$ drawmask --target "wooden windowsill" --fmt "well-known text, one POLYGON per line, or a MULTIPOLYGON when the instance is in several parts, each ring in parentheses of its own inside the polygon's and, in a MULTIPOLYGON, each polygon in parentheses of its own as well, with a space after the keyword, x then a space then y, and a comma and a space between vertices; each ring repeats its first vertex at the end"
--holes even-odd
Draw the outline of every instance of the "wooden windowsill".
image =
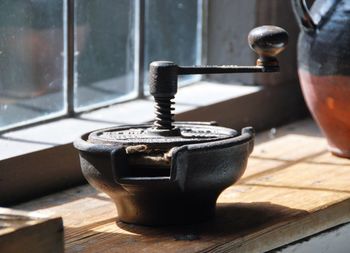
POLYGON ((311 120, 305 120, 281 128, 276 131, 264 132, 257 136, 255 149, 249 160, 247 171, 239 182, 225 191, 219 198, 216 218, 204 223, 182 227, 152 228, 125 224, 118 221, 114 205, 105 194, 97 192, 89 186, 82 186, 17 206, 16 208, 24 210, 41 210, 64 218, 66 252, 202 252, 264 252, 350 221, 350 160, 334 157, 326 150, 326 142, 315 125, 311 120))

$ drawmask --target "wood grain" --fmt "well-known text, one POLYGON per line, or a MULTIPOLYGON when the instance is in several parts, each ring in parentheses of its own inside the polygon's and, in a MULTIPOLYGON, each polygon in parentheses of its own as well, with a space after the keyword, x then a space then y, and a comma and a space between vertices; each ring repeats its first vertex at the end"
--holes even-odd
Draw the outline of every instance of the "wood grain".
POLYGON ((58 217, 54 218, 49 218, 44 216, 43 213, 31 213, 5 208, 0 208, 0 252, 7 253, 23 253, 27 252, 46 253, 62 253, 64 249, 63 244, 63 228, 62 219, 58 217))
POLYGON ((239 182, 222 193, 218 201, 216 218, 207 222, 188 226, 157 228, 136 226, 118 222, 117 215, 114 205, 105 194, 96 192, 89 186, 83 186, 22 205, 17 207, 26 210, 34 210, 41 209, 62 216, 64 220, 66 252, 182 252, 264 252, 346 222, 350 222, 350 160, 334 157, 326 149, 326 143, 312 121, 308 120, 283 127, 277 131, 261 133, 257 137, 257 144, 249 162, 247 171, 239 182))

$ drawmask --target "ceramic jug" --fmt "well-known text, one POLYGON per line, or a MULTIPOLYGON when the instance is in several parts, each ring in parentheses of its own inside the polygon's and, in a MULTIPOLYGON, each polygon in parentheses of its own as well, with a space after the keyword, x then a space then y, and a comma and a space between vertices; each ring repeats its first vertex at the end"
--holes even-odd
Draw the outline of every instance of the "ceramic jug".
POLYGON ((304 0, 292 0, 293 8, 301 28, 298 45, 298 68, 299 76, 303 93, 308 106, 312 114, 328 141, 329 150, 334 154, 338 156, 350 158, 350 0, 316 0, 310 11, 304 0))

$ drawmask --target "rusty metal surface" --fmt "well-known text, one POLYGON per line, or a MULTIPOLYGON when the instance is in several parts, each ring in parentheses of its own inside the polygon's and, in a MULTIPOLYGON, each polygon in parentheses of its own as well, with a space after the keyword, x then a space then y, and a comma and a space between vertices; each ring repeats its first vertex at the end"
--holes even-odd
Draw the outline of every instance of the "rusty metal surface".
POLYGON ((92 132, 89 136, 88 141, 97 144, 107 144, 114 145, 112 144, 133 145, 139 144, 156 145, 168 144, 168 146, 176 146, 193 143, 205 142, 229 138, 237 135, 237 131, 232 129, 204 124, 200 122, 194 122, 190 124, 175 122, 174 127, 179 130, 179 134, 171 136, 160 135, 154 132, 152 128, 152 124, 139 125, 135 126, 125 126, 99 130, 92 132))

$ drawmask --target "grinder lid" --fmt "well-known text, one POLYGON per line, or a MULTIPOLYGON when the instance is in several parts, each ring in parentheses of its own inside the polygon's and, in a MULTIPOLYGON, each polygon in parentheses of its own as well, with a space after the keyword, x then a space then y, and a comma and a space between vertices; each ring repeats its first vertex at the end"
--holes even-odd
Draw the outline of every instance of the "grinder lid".
POLYGON ((238 135, 237 131, 228 128, 216 126, 212 123, 194 122, 175 122, 173 132, 164 132, 156 129, 150 124, 127 126, 123 126, 99 130, 89 133, 88 141, 95 144, 118 145, 128 146, 131 145, 139 145, 144 144, 150 147, 165 148, 179 146, 187 144, 191 144, 215 141, 234 137, 238 135))

